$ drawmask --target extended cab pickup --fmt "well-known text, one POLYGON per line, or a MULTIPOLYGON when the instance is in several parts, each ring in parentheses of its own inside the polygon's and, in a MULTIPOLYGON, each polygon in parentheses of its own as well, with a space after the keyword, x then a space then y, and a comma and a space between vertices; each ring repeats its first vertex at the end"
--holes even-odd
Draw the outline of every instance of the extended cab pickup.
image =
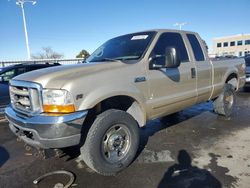
POLYGON ((126 167, 134 160, 139 144, 139 128, 144 126, 147 121, 179 111, 187 107, 210 100, 214 100, 214 111, 219 114, 227 116, 231 114, 235 99, 234 92, 245 85, 245 64, 244 59, 235 59, 212 61, 209 58, 202 40, 197 33, 185 31, 167 30, 152 30, 120 36, 109 40, 100 47, 82 64, 56 67, 44 69, 23 74, 14 78, 10 82, 11 105, 5 109, 6 117, 9 122, 10 130, 27 143, 40 148, 62 148, 76 145, 80 145, 81 157, 90 168, 103 175, 113 175, 126 167))

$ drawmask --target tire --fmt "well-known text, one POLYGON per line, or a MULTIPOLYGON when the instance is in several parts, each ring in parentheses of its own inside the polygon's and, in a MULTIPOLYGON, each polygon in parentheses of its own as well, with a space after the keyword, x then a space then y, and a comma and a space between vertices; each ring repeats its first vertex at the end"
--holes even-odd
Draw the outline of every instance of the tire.
POLYGON ((90 128, 88 133, 84 144, 81 148, 81 157, 86 164, 97 173, 107 176, 115 175, 115 174, 124 169, 132 162, 137 152, 139 144, 139 128, 137 123, 133 117, 129 114, 125 112, 120 110, 110 109, 98 115, 90 128))
POLYGON ((225 84, 223 91, 215 101, 214 100, 213 106, 215 113, 219 114, 220 115, 224 115, 222 116, 229 117, 232 113, 233 108, 235 101, 235 91, 234 87, 230 84, 225 84))

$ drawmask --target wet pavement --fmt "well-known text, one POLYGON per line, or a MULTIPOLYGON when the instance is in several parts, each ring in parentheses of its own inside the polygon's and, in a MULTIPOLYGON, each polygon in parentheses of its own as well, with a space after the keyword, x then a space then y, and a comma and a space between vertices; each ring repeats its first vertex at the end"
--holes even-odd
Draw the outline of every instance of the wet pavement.
POLYGON ((48 172, 65 169, 72 172, 77 176, 73 187, 100 187, 104 188, 123 187, 163 188, 188 187, 209 187, 213 188, 226 187, 237 187, 246 188, 250 187, 250 112, 250 91, 247 92, 239 92, 237 95, 237 102, 232 117, 228 119, 218 116, 212 112, 212 103, 205 103, 197 105, 175 114, 149 122, 145 128, 141 129, 141 140, 140 149, 137 157, 132 165, 116 176, 106 177, 96 174, 83 163, 78 157, 78 148, 73 148, 66 150, 66 154, 59 157, 52 157, 45 160, 39 152, 20 141, 10 132, 6 122, 0 119, 0 188, 9 187, 13 188, 18 187, 52 187, 58 182, 67 183, 67 176, 57 175, 49 177, 40 182, 38 186, 33 185, 32 181, 38 177, 48 172))

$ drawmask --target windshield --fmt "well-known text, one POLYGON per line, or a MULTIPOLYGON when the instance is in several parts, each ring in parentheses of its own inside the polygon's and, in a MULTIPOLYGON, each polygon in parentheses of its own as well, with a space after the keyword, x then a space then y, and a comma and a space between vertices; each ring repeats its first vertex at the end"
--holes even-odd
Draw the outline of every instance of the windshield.
POLYGON ((0 69, 0 74, 2 74, 4 72, 6 72, 4 71, 8 69, 3 67, 1 68, 0 69))
POLYGON ((142 57, 144 53, 152 39, 155 34, 155 32, 142 32, 140 33, 130 34, 114 38, 108 41, 98 48, 87 60, 87 62, 98 62, 103 61, 122 60, 133 60, 138 59, 142 57))
POLYGON ((14 77, 15 75, 15 69, 12 69, 10 70, 0 74, 0 76, 2 79, 2 81, 8 81, 14 77))

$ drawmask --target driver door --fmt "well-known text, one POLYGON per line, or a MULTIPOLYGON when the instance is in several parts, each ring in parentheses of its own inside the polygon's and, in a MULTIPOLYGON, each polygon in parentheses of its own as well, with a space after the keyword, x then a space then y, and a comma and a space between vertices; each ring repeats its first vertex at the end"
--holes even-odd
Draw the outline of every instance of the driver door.
MULTIPOLYGON (((178 51, 180 58, 181 62, 180 66, 176 68, 172 68, 148 69, 148 74, 150 89, 150 93, 149 106, 151 106, 151 118, 156 118, 164 115, 173 113, 180 110, 192 105, 195 104, 197 97, 195 64, 189 60, 189 56, 183 39, 181 33, 168 32, 160 35, 160 36, 150 56, 151 58, 156 55, 160 55, 164 54, 164 50, 168 47, 174 47, 178 51)), ((149 67, 153 67, 148 60, 149 67)))

